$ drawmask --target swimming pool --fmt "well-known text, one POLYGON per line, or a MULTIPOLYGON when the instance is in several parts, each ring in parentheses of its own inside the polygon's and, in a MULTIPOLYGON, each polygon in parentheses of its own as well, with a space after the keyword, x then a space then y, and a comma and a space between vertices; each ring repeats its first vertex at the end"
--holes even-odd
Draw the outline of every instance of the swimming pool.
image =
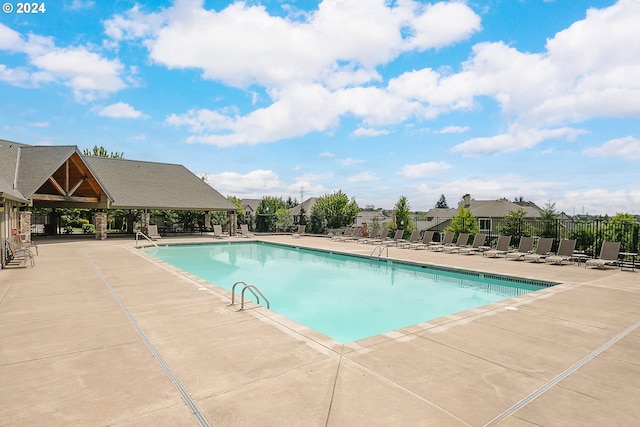
POLYGON ((146 252, 170 264, 230 291, 235 282, 242 281, 256 286, 268 298, 272 310, 342 343, 350 342, 485 305, 537 290, 554 284, 523 279, 512 279, 473 272, 380 260, 259 242, 226 243, 162 246, 158 248, 147 248, 146 252))

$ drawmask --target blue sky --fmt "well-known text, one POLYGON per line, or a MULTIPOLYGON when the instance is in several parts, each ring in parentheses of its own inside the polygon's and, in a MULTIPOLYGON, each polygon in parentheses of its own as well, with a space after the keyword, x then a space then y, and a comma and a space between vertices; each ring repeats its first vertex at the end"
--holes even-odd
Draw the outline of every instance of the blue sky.
POLYGON ((568 214, 640 213, 640 44, 637 31, 640 3, 636 0, 514 0, 427 2, 405 0, 257 1, 235 2, 192 0, 162 1, 116 1, 60 0, 44 2, 44 13, 18 14, 16 8, 0 15, 0 138, 31 144, 76 145, 82 149, 99 145, 132 159, 183 164, 223 194, 243 198, 320 196, 341 189, 361 205, 390 208, 404 195, 414 210, 428 210, 443 193, 452 207, 468 192, 474 199, 525 198, 542 206, 549 202, 568 214))

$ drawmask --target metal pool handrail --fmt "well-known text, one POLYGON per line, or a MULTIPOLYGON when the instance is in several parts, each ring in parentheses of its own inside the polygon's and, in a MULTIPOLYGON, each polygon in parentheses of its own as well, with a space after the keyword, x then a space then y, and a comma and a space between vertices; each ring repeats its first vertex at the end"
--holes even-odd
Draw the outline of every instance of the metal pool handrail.
POLYGON ((237 285, 242 284, 243 288, 241 292, 241 306, 240 310, 244 310, 244 294, 247 289, 254 295, 256 299, 258 304, 260 304, 260 297, 262 297, 266 303, 267 309, 270 309, 270 304, 268 300, 255 285, 247 284, 248 283, 241 281, 237 281, 232 287, 232 298, 230 306, 233 306, 235 303, 235 289, 237 285))
POLYGON ((381 256, 382 257, 383 250, 386 249, 386 255, 388 258, 389 254, 389 247, 386 245, 382 244, 375 247, 370 255, 371 258, 373 258, 375 253, 377 249, 379 252, 377 256, 378 260, 381 256))

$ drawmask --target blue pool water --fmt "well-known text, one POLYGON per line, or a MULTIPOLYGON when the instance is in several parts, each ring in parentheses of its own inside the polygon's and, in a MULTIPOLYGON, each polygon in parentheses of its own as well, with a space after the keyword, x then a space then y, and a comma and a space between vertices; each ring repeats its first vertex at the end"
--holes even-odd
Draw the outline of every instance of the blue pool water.
POLYGON ((148 253, 198 277, 229 290, 235 282, 242 281, 256 286, 268 298, 272 310, 343 343, 350 342, 531 292, 542 288, 524 280, 520 283, 498 278, 479 277, 471 272, 457 272, 445 269, 434 269, 421 266, 375 260, 338 254, 263 243, 244 242, 203 245, 177 245, 146 249, 148 253))

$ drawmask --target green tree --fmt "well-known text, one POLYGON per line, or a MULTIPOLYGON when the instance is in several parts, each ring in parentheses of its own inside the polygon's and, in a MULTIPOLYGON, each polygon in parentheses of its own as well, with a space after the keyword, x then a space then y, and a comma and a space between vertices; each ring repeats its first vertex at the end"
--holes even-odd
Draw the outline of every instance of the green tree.
POLYGON ((557 213, 555 207, 555 203, 548 202, 542 210, 540 214, 540 217, 538 233, 540 237, 548 237, 557 238, 557 213))
MULTIPOLYGON (((325 224, 325 227, 335 229, 343 227, 352 224, 361 210, 353 198, 350 200, 347 195, 340 190, 331 194, 325 195, 318 198, 312 209, 312 216, 316 215, 318 224, 325 224)), ((316 232, 323 232, 327 229, 323 231, 313 231, 316 232)))
POLYGON ((453 232, 457 235, 461 233, 468 233, 474 235, 479 232, 479 225, 477 220, 472 214, 470 210, 460 206, 457 214, 452 218, 449 226, 445 228, 445 232, 453 232))
POLYGON ((621 246, 623 251, 636 251, 638 247, 638 231, 640 227, 637 219, 634 215, 627 213, 616 213, 605 225, 605 231, 604 236, 605 240, 614 242, 621 241, 621 246))
POLYGON ((102 146, 98 147, 96 144, 92 150, 86 149, 83 150, 83 154, 87 156, 102 157, 106 157, 120 159, 124 159, 124 152, 112 152, 108 153, 108 151, 102 146))
POLYGON ((306 210, 301 206, 299 217, 299 224, 302 225, 306 225, 307 223, 306 210))
POLYGON ((293 221, 288 208, 278 208, 275 214, 276 231, 288 231, 292 225, 293 221))
POLYGON ((276 212, 280 209, 286 209, 286 205, 281 197, 265 196, 262 199, 256 210, 256 229, 260 232, 270 232, 276 230, 276 212))
POLYGON ((527 237, 532 235, 532 229, 531 225, 526 223, 524 218, 526 214, 525 210, 519 209, 516 211, 510 211, 502 220, 497 227, 498 233, 501 235, 512 235, 511 242, 517 245, 521 237, 525 236, 527 237))
POLYGON ((442 193, 439 199, 435 205, 435 208, 440 209, 448 209, 449 207, 448 205, 445 197, 442 193))
POLYGON ((402 195, 395 206, 394 210, 396 221, 396 228, 404 230, 403 238, 408 239, 411 234, 416 228, 416 226, 411 213, 410 206, 406 197, 402 195))

